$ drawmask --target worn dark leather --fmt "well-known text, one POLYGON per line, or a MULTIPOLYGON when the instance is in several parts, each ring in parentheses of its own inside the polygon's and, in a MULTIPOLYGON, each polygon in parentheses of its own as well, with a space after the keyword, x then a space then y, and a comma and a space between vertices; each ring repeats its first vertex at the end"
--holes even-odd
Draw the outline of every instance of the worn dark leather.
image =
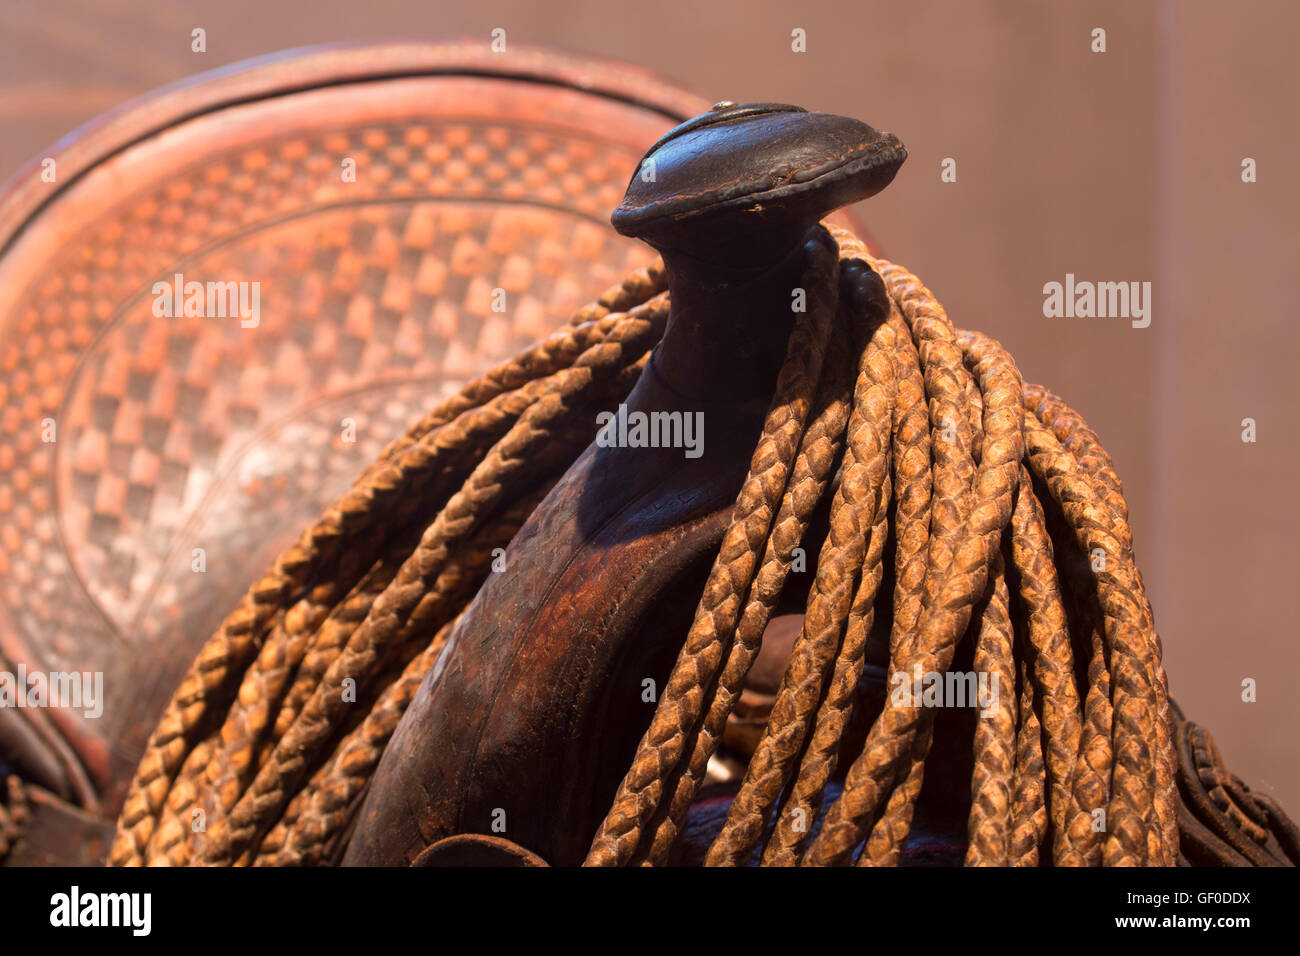
POLYGON ((705 250, 711 259, 739 263, 757 256, 760 263, 781 246, 789 247, 814 223, 836 208, 875 195, 892 181, 907 154, 898 138, 853 119, 775 103, 725 107, 686 122, 659 140, 644 156, 610 222, 620 233, 641 238, 660 250, 705 250))
MULTIPOLYGON (((555 864, 579 864, 655 706, 642 698, 647 677, 662 688, 690 620, 761 424, 766 403, 756 400, 709 409, 710 454, 687 460, 680 449, 588 448, 517 535, 504 556, 510 573, 490 576, 403 718, 377 769, 343 862, 351 864, 391 864, 412 862, 428 845, 457 833, 491 833, 495 810, 504 810, 507 837, 555 864)), ((647 374, 627 400, 631 411, 670 408, 691 412, 700 406, 673 393, 653 374, 647 374)))

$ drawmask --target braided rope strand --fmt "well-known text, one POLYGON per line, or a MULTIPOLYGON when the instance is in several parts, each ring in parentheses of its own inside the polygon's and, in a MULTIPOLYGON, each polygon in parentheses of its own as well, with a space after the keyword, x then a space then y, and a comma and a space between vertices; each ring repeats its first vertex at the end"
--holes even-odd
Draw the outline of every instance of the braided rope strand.
MULTIPOLYGON (((831 471, 844 444, 843 435, 849 419, 853 356, 848 350, 828 354, 818 386, 817 411, 800 440, 799 450, 735 634, 711 701, 693 742, 689 758, 669 802, 668 811, 649 831, 650 846, 644 861, 660 864, 668 853, 721 738, 725 724, 743 688, 744 680, 759 650, 761 639, 791 568, 794 548, 802 543, 811 515, 831 481, 831 471)), ((851 334, 842 306, 831 339, 851 334)))
POLYGON ((760 544, 765 541, 790 477, 823 362, 834 307, 833 257, 820 243, 808 244, 809 262, 803 287, 808 291, 808 310, 799 316, 753 459, 695 618, 656 711, 610 809, 593 840, 585 865, 621 865, 631 858, 641 840, 643 829, 657 810, 665 789, 665 778, 673 771, 704 708, 704 691, 713 685, 740 616, 743 598, 757 571, 760 544))

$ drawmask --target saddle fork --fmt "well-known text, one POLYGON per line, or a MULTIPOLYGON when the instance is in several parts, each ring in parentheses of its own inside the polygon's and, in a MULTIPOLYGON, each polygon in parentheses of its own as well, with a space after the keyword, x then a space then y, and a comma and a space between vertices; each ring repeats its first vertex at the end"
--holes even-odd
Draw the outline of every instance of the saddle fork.
POLYGON ((660 252, 668 270, 671 310, 663 339, 625 403, 625 413, 700 415, 705 425, 702 453, 693 458, 678 449, 593 441, 533 513, 506 550, 507 571, 489 576, 395 731, 361 804, 342 863, 388 865, 466 858, 463 852, 425 852, 448 838, 471 833, 504 838, 550 864, 580 864, 654 711, 654 699, 644 689, 665 685, 749 467, 796 318, 791 302, 811 255, 836 255, 818 221, 837 207, 872 196, 890 183, 907 154, 898 139, 854 120, 778 104, 722 105, 673 129, 646 153, 611 221, 620 233, 643 239, 660 252))

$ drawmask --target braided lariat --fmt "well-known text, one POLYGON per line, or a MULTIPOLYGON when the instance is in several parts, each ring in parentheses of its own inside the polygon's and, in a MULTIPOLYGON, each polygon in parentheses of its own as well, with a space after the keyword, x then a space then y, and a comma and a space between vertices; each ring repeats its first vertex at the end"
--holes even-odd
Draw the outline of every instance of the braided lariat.
MULTIPOLYGON (((752 461, 696 612, 654 714, 590 848, 588 865, 669 863, 801 547, 816 561, 803 619, 765 728, 705 861, 712 865, 896 865, 908 841, 934 738, 935 710, 888 694, 864 739, 845 751, 871 633, 887 635, 890 680, 950 672, 959 649, 969 644, 976 672, 996 679, 1000 693, 975 724, 966 861, 970 865, 1174 865, 1179 853, 1177 733, 1152 615, 1136 565, 1120 481, 1095 434, 1057 396, 1022 381, 1008 353, 984 335, 956 330, 932 294, 904 268, 872 256, 853 235, 818 231, 805 245, 807 308, 798 319, 752 461), (820 507, 830 518, 823 541, 811 533, 820 507)), ((625 399, 664 328, 669 310, 662 268, 636 272, 549 339, 466 386, 396 441, 254 586, 203 649, 156 728, 124 805, 109 862, 286 865, 328 862, 401 716, 502 549, 593 435, 596 415, 625 399), (355 682, 355 704, 337 693, 346 680, 355 682)))
POLYGON ((25 787, 17 775, 0 770, 0 864, 9 855, 22 835, 30 814, 25 787))

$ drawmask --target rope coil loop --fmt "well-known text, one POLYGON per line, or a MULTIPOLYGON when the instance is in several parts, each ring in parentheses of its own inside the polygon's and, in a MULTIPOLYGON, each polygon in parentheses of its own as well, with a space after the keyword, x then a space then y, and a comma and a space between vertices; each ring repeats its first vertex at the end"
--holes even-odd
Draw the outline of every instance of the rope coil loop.
MULTIPOLYGON (((862 739, 848 746, 872 632, 884 634, 891 685, 919 673, 949 675, 962 653, 995 690, 966 745, 973 761, 965 858, 967 865, 1172 865, 1179 860, 1180 780, 1204 783, 1206 809, 1259 841, 1280 832, 1277 812, 1216 766, 1212 743, 1176 728, 1151 610, 1136 565, 1121 484, 1095 433, 1056 395, 1022 381, 1011 357, 993 339, 956 329, 932 294, 906 269, 874 256, 850 233, 817 231, 805 247, 808 308, 797 321, 750 467, 675 666, 587 856, 589 866, 669 863, 783 590, 796 547, 819 555, 802 622, 768 720, 705 861, 711 865, 897 865, 907 848, 936 738, 935 709, 887 696, 862 739), (809 530, 821 505, 830 517, 824 541, 809 530)), ((398 722, 489 570, 490 561, 592 438, 594 414, 625 399, 664 329, 668 308, 664 267, 659 262, 606 293, 549 339, 467 385, 400 437, 255 585, 202 651, 155 730, 123 809, 109 862, 284 865, 328 862, 398 722), (333 690, 351 676, 365 707, 341 707, 333 690), (197 808, 207 821, 201 833, 189 824, 197 808)))

